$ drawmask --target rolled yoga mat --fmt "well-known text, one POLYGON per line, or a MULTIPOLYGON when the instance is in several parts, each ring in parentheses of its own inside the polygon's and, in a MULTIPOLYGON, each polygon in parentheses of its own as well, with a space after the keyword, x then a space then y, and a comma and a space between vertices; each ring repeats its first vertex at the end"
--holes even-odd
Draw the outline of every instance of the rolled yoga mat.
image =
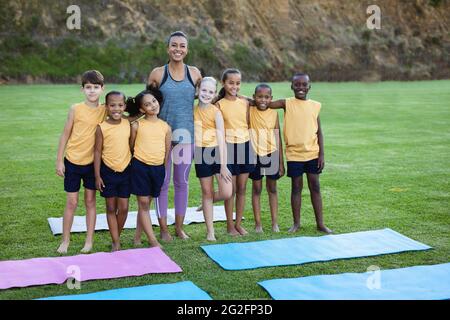
POLYGON ((424 250, 432 248, 387 228, 386 229, 316 237, 300 237, 241 243, 232 243, 200 246, 208 256, 226 270, 239 270, 288 265, 297 265, 305 263, 371 256, 409 251, 424 250))
POLYGON ((160 284, 126 288, 103 291, 85 294, 60 296, 44 298, 37 300, 212 300, 212 298, 204 291, 190 281, 167 284, 160 284))
POLYGON ((158 247, 153 248, 133 249, 108 253, 104 252, 82 255, 62 257, 37 258, 22 260, 0 261, 0 289, 5 289, 15 287, 24 287, 37 285, 54 284, 59 284, 63 283, 70 278, 74 278, 78 281, 84 281, 96 279, 108 279, 132 276, 139 276, 151 273, 171 273, 182 272, 181 268, 173 261, 158 247))
POLYGON ((450 299, 450 262, 445 264, 418 266, 396 269, 374 271, 363 273, 348 273, 332 275, 323 275, 286 279, 278 279, 263 281, 258 283, 268 292, 273 299, 288 300, 423 300, 450 299))
MULTIPOLYGON (((193 223, 204 223, 203 211, 196 211, 197 208, 193 207, 189 207, 186 213, 184 223, 186 225, 193 223)), ((86 223, 86 216, 75 216, 74 219, 71 231, 76 233, 81 232, 87 232, 86 223)), ((47 219, 53 234, 54 235, 62 234, 62 226, 63 218, 61 217, 56 218, 52 217, 47 219)), ((127 229, 136 229, 137 211, 130 211, 127 218, 124 228, 127 229)), ((109 230, 105 213, 97 215, 96 225, 95 230, 109 230)), ((214 221, 226 221, 226 216, 224 206, 214 206, 214 221)), ((175 222, 175 213, 173 208, 168 209, 167 218, 167 224, 172 226, 175 222)), ((159 226, 158 219, 155 210, 150 210, 150 215, 153 226, 159 226)), ((234 217, 235 219, 235 213, 233 213, 234 217)))

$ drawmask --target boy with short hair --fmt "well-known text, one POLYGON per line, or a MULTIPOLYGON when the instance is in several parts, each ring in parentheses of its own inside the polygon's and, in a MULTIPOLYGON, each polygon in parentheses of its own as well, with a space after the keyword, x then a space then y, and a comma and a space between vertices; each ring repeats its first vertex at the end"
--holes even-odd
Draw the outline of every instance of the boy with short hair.
POLYGON ((61 254, 66 254, 70 243, 70 233, 73 222, 75 211, 77 207, 81 180, 85 189, 84 197, 86 209, 86 214, 87 232, 85 244, 81 252, 86 254, 92 250, 96 219, 96 192, 94 166, 94 154, 95 134, 97 126, 105 119, 106 113, 105 106, 99 104, 100 95, 104 92, 104 78, 102 74, 94 69, 86 72, 82 75, 82 83, 81 90, 85 96, 84 102, 79 103, 72 105, 69 111, 67 120, 59 141, 56 164, 56 174, 64 178, 64 189, 67 194, 66 205, 63 218, 63 230, 62 241, 57 251, 61 254))
POLYGON ((292 79, 291 87, 296 97, 274 101, 268 107, 275 109, 281 108, 285 110, 284 123, 284 133, 286 149, 287 169, 287 176, 291 178, 292 183, 291 194, 291 201, 294 223, 288 232, 297 232, 300 228, 301 191, 303 187, 303 173, 306 173, 318 230, 327 233, 332 233, 332 230, 326 227, 323 221, 322 202, 319 179, 319 175, 322 171, 324 167, 324 157, 323 136, 320 124, 319 114, 321 107, 321 103, 306 98, 311 87, 309 75, 303 73, 296 73, 292 79))
POLYGON ((278 207, 277 180, 284 175, 284 168, 283 151, 281 142, 278 112, 268 108, 269 105, 272 100, 272 90, 270 86, 264 83, 257 85, 253 97, 256 107, 252 107, 249 112, 250 124, 250 138, 252 146, 256 154, 256 165, 255 170, 248 175, 252 181, 252 203, 255 222, 255 231, 259 233, 263 232, 261 221, 261 209, 260 200, 264 175, 266 178, 266 188, 268 193, 272 224, 272 231, 279 232, 278 222, 277 224, 278 207))

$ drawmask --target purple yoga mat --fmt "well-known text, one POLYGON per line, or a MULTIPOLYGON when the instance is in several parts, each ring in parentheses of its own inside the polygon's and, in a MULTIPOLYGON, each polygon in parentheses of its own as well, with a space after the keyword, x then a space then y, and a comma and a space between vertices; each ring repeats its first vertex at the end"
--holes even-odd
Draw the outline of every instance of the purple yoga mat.
POLYGON ((0 289, 5 289, 15 287, 24 287, 36 285, 53 284, 60 284, 65 282, 69 278, 74 278, 79 281, 84 281, 96 279, 107 279, 131 276, 140 276, 151 273, 171 273, 182 272, 181 268, 164 253, 158 246, 154 248, 124 250, 111 253, 100 252, 92 254, 63 257, 43 258, 36 258, 24 260, 0 261, 0 289))

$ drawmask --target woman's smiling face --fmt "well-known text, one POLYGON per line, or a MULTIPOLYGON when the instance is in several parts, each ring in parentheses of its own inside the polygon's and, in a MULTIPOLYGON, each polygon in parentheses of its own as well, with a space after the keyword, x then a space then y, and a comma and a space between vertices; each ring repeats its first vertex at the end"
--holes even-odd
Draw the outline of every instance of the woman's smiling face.
POLYGON ((174 36, 170 38, 170 39, 167 51, 169 57, 172 61, 179 62, 183 61, 186 56, 188 52, 188 42, 186 38, 181 36, 174 36))

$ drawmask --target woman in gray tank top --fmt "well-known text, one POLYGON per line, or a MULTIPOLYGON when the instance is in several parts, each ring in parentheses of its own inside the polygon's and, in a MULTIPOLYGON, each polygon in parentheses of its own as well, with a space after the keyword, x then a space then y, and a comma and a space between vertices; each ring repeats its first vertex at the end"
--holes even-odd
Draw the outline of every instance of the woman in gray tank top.
MULTIPOLYGON (((169 35, 167 51, 170 60, 166 65, 153 69, 149 76, 147 84, 157 88, 162 92, 164 99, 159 117, 170 125, 172 129, 172 150, 169 165, 166 169, 166 175, 160 196, 156 199, 155 204, 160 226, 160 235, 162 240, 168 241, 172 239, 167 227, 168 192, 173 162, 173 171, 176 235, 183 239, 189 238, 183 230, 183 224, 188 202, 188 183, 194 148, 194 125, 193 110, 196 88, 202 79, 200 71, 195 67, 184 65, 184 59, 188 52, 188 40, 186 35, 180 30, 169 35)), ((137 228, 135 242, 140 243, 140 228, 137 228)))

